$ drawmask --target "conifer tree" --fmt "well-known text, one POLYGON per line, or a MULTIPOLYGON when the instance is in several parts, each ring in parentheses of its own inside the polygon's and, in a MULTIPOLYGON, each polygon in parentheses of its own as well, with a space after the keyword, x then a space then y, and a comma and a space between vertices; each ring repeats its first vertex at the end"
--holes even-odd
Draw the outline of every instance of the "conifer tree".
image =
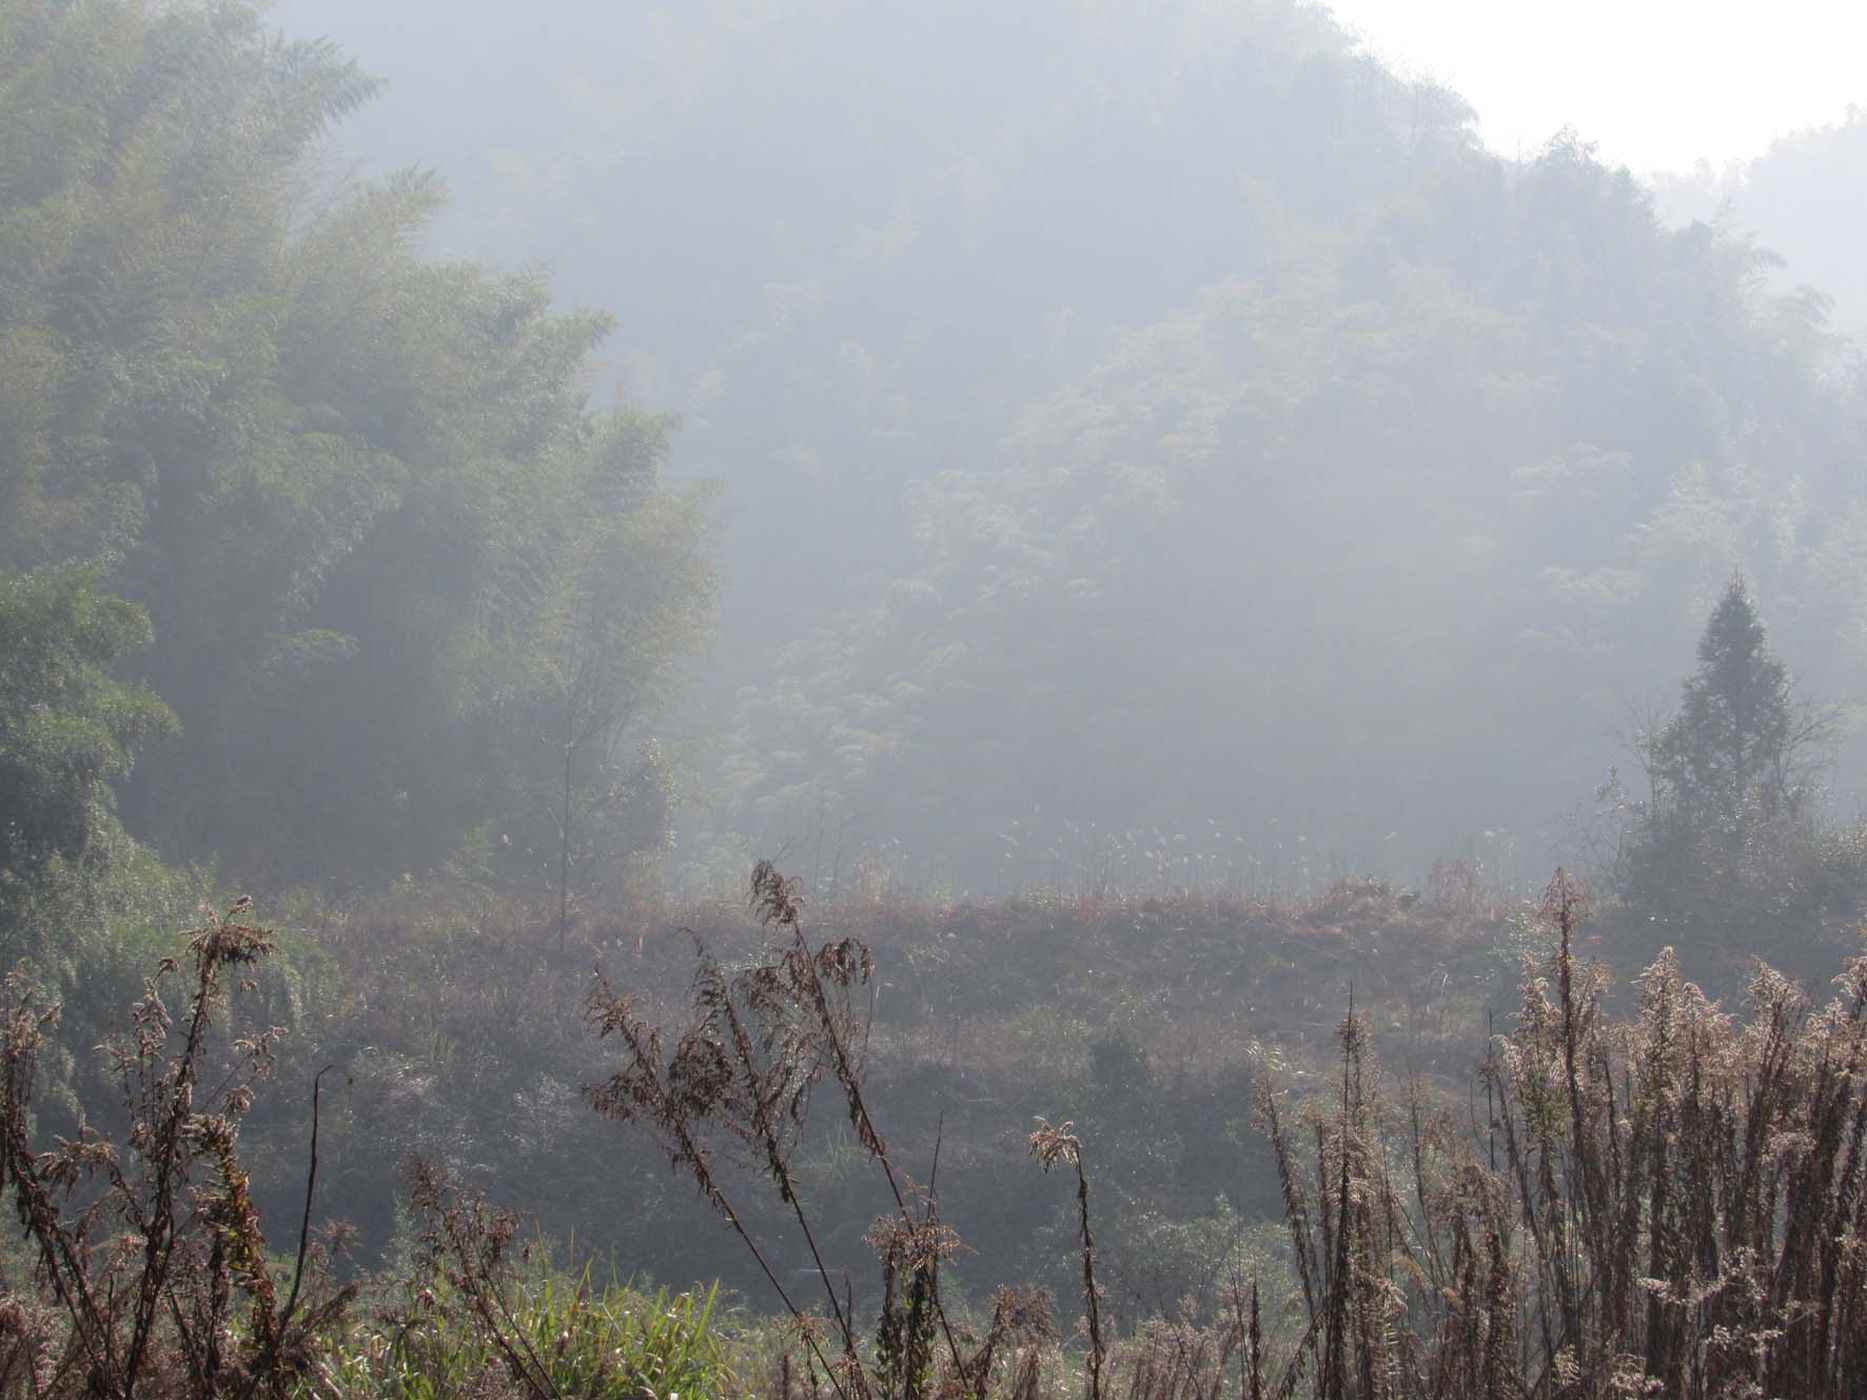
POLYGON ((1698 668, 1683 684, 1680 710, 1648 743, 1649 766, 1656 786, 1655 802, 1696 832, 1738 834, 1757 821, 1798 815, 1806 804, 1807 749, 1816 736, 1797 716, 1785 663, 1771 650, 1744 577, 1734 575, 1711 615, 1698 646, 1698 668))
POLYGON ((1623 897, 1639 926, 1658 931, 1667 942, 1680 940, 1746 956, 1768 940, 1775 956, 1793 955, 1825 918, 1809 901, 1819 885, 1826 837, 1811 824, 1811 806, 1832 721, 1829 712, 1797 702, 1787 666, 1771 648, 1745 578, 1735 575, 1717 602, 1698 644, 1698 666, 1682 685, 1679 709, 1641 743, 1652 791, 1623 854, 1619 881, 1623 897))

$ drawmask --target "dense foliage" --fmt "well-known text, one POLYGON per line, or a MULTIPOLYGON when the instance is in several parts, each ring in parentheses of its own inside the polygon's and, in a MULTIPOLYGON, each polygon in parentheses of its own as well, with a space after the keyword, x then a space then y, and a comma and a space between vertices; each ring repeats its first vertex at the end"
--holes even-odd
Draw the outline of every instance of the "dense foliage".
POLYGON ((111 669, 126 653, 149 643, 148 617, 134 605, 99 594, 94 571, 50 568, 28 574, 0 572, 0 954, 9 964, 23 955, 60 957, 53 930, 75 939, 127 904, 123 885, 139 855, 117 820, 114 782, 128 775, 142 740, 173 728, 173 714, 149 690, 112 679, 111 669))
POLYGON ((125 804, 132 822, 175 857, 218 858, 246 878, 372 880, 437 864, 468 830, 488 824, 511 875, 564 884, 561 788, 589 807, 600 789, 611 845, 651 850, 665 835, 666 777, 651 754, 631 758, 671 671, 709 611, 696 502, 658 486, 667 425, 627 411, 592 414, 580 381, 606 319, 554 313, 544 283, 418 260, 410 245, 439 198, 433 180, 411 173, 360 186, 318 174, 319 135, 376 87, 328 45, 279 40, 248 6, 93 1, 12 6, 0 18, 4 287, 1 300, 0 565, 22 569, 94 560, 95 581, 146 608, 156 639, 137 669, 180 719, 181 740, 151 749, 125 804), (599 664, 607 687, 601 731, 565 738, 565 716, 599 664))

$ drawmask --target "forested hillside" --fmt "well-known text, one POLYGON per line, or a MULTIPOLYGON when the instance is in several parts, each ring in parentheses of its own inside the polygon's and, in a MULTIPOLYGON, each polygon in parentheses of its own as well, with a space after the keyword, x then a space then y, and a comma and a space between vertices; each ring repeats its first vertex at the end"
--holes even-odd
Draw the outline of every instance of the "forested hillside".
POLYGON ((346 149, 394 159, 412 141, 473 199, 436 242, 547 256, 577 293, 617 310, 630 382, 686 420, 677 454, 690 470, 724 472, 728 580, 707 807, 686 824, 682 865, 731 875, 750 848, 807 851, 813 879, 875 863, 978 890, 1162 870, 1270 887, 1355 868, 1413 872, 1448 850, 1528 875, 1541 865, 1687 661, 1686 641, 1733 566, 1750 570, 1794 668, 1830 696, 1858 687, 1860 528, 1848 475, 1860 449, 1855 373, 1812 302, 1774 296, 1767 257, 1745 238, 1659 224, 1642 189, 1568 140, 1516 167, 1476 148, 1455 95, 1388 76, 1311 7, 1179 7, 1165 24, 1142 6, 753 12, 703 6, 582 15, 574 41, 485 15, 486 53, 443 81, 412 59, 420 19, 328 4, 292 10, 405 73, 346 149), (485 92, 523 81, 542 146, 490 117, 485 92))

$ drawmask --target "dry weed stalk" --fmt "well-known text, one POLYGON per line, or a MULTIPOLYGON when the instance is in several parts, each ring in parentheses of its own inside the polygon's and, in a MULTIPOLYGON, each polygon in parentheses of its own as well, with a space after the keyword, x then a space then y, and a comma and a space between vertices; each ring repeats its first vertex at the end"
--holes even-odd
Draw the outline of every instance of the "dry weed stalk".
POLYGON ((281 1395, 305 1368, 313 1342, 347 1306, 351 1291, 324 1281, 326 1258, 310 1244, 311 1195, 316 1183, 315 1130, 296 1269, 283 1304, 267 1264, 261 1224, 237 1150, 239 1127, 271 1065, 277 1029, 227 1041, 223 1024, 233 989, 228 984, 273 951, 271 931, 250 922, 250 902, 242 897, 223 919, 213 913, 189 936, 187 1003, 178 1019, 163 998, 163 986, 185 967, 182 959, 165 959, 132 1009, 128 1036, 103 1047, 121 1086, 127 1129, 121 1147, 81 1120, 75 1135, 42 1154, 32 1147, 31 1108, 41 1048, 59 1013, 38 998, 18 970, 5 983, 11 1003, 0 1038, 0 1181, 10 1187, 23 1230, 36 1256, 40 1288, 53 1304, 57 1322, 29 1321, 33 1305, 12 1295, 0 1306, 10 1338, 41 1337, 40 1358, 27 1365, 17 1343, 3 1361, 7 1374, 29 1379, 33 1394, 132 1396, 136 1393, 281 1395), (243 1320, 235 1311, 236 1296, 246 1300, 243 1320))
POLYGON ((806 1384, 822 1380, 844 1400, 879 1394, 912 1400, 938 1393, 981 1397, 1006 1334, 998 1327, 964 1346, 940 1299, 939 1269, 958 1247, 958 1238, 940 1220, 932 1193, 919 1193, 896 1171, 861 1088, 870 1021, 855 1001, 874 973, 868 948, 852 938, 812 947, 804 932, 798 887, 765 861, 753 871, 751 906, 772 937, 761 955, 736 968, 723 967, 697 938, 692 1021, 671 1038, 643 1018, 631 998, 603 980, 590 1004, 590 1020, 599 1037, 618 1042, 626 1061, 609 1079, 586 1089, 593 1107, 603 1116, 648 1127, 673 1165, 731 1225, 790 1315, 815 1366, 806 1367, 806 1384), (802 1196, 794 1161, 812 1090, 833 1082, 858 1140, 884 1179, 897 1209, 877 1222, 866 1239, 881 1257, 883 1309, 871 1365, 846 1293, 839 1291, 802 1196), (841 1353, 830 1358, 818 1319, 787 1290, 728 1187, 730 1166, 749 1168, 769 1182, 798 1224, 841 1353), (934 1366, 935 1340, 942 1344, 941 1367, 934 1366))
POLYGON ((410 1163, 411 1203, 420 1220, 414 1259, 415 1310, 403 1325, 420 1325, 419 1312, 443 1296, 462 1299, 478 1330, 504 1365, 512 1382, 532 1400, 563 1400, 562 1391, 517 1316, 511 1298, 511 1248, 519 1226, 518 1217, 490 1206, 483 1194, 458 1188, 436 1164, 419 1157, 410 1163))
POLYGON ((1100 1292, 1095 1273, 1096 1256, 1089 1202, 1089 1184, 1081 1141, 1072 1131, 1073 1124, 1052 1125, 1048 1120, 1039 1117, 1037 1129, 1029 1136, 1029 1148, 1041 1169, 1047 1173, 1061 1163, 1072 1167, 1076 1179, 1078 1228, 1082 1257, 1082 1273, 1086 1326, 1090 1347, 1087 1362, 1087 1390, 1090 1400, 1101 1400, 1103 1392, 1103 1371, 1107 1351, 1100 1321, 1100 1292))
POLYGON ((1560 871, 1545 906, 1559 938, 1551 974, 1528 982, 1518 1032, 1500 1045, 1490 1068, 1521 1210, 1535 1240, 1544 1370, 1598 1377, 1632 1371, 1671 1394, 1848 1395, 1867 1343, 1861 1324, 1862 1132, 1867 1126, 1866 1048, 1867 964, 1854 959, 1836 982, 1840 994, 1817 1011, 1787 979, 1758 963, 1744 1025, 1706 1000, 1668 949, 1638 981, 1639 1009, 1630 1022, 1614 1026, 1602 1012, 1606 975, 1575 966, 1572 937, 1582 909, 1560 871))
POLYGON ((1606 970, 1578 962, 1574 937, 1588 910, 1582 892, 1559 870, 1543 903, 1554 946, 1546 971, 1526 980, 1517 1028, 1496 1040, 1484 1068, 1485 1115, 1462 1128, 1411 1092, 1403 1110, 1370 1089, 1376 1074, 1356 1017, 1343 1022, 1341 1078, 1335 1103, 1303 1110, 1314 1160, 1307 1166, 1279 1094, 1261 1087, 1257 1113, 1276 1153, 1301 1298, 1309 1320, 1276 1393, 1292 1394, 1307 1376, 1318 1398, 1530 1396, 1839 1397, 1856 1395, 1867 1354, 1867 961, 1850 962, 1831 1001, 1815 1010, 1787 980, 1759 964, 1743 1020, 1716 1007, 1682 977, 1670 949, 1637 981, 1638 1009, 1619 1022, 1605 1010, 1606 970))

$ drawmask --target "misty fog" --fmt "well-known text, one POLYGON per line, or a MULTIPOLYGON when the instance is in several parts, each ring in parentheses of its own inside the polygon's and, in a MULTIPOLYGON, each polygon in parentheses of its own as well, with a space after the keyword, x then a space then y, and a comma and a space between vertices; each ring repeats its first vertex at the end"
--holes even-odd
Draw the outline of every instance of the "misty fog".
MULTIPOLYGON (((1180 861, 1170 881, 1312 882, 1368 869, 1414 880, 1439 856, 1464 856, 1522 882, 1561 856, 1611 767, 1637 767, 1629 742, 1689 665, 1696 627, 1733 567, 1747 570, 1796 675, 1831 701, 1860 689, 1860 617, 1844 583, 1854 561, 1852 352, 1764 256, 1780 247, 1848 321, 1850 225, 1812 219, 1862 178, 1839 147, 1833 177, 1801 176, 1786 142, 1730 197, 1674 180, 1657 203, 1624 173, 1591 165, 1580 137, 1509 162, 1482 151, 1458 95, 1388 75, 1315 9, 1299 5, 1148 7, 573 7, 547 27, 507 5, 446 6, 458 42, 434 62, 434 7, 302 2, 281 12, 289 26, 332 35, 394 82, 334 137, 328 160, 378 173, 416 162, 443 175, 453 199, 426 237, 437 253, 551 268, 558 301, 616 315, 589 387, 680 418, 670 469, 716 483, 723 590, 718 640, 682 722, 700 743, 703 805, 681 821, 679 875, 736 874, 749 850, 834 848, 958 890, 1003 891, 1180 861)), ((1836 771, 1833 800, 1851 814, 1858 760, 1836 771)), ((1846 135, 1801 138, 1803 168, 1846 135)))
MULTIPOLYGON (((1722 1055, 1725 1124, 1794 1058, 1781 1132, 1826 1165, 1744 1149, 1854 1231, 1859 1132, 1856 1005, 1813 1017, 1750 962, 1764 956, 1823 1002, 1867 915, 1867 493, 1867 118, 1859 111, 1681 171, 1626 169, 1574 126, 1504 155, 1468 102, 1305 0, 1019 0, 1015 3, 20 0, 0 26, 0 927, 20 1000, 5 1098, 0 1153, 28 1245, 0 1251, 0 1286, 77 1320, 32 1342, 128 1396, 153 1338, 173 1394, 310 1385, 296 1356, 406 1263, 472 1366, 428 1393, 596 1394, 502 1331, 499 1229, 449 1182, 488 1188, 576 1259, 619 1256, 617 1290, 721 1279, 735 1308, 797 1321, 797 1362, 839 1394, 1000 1394, 963 1360, 933 1281, 941 1267, 984 1338, 994 1283, 1050 1287, 1063 1329, 1005 1319, 1001 1335, 1060 1358, 1003 1394, 1110 1393, 1103 1356, 1151 1357, 1169 1317, 1245 1346, 1244 1278, 1283 1280, 1266 1334, 1321 1396, 1429 1393, 1348 1376, 1343 1269, 1306 1230, 1394 1124, 1354 1096, 1376 1051, 1470 1114, 1485 1055, 1488 1173, 1527 1065, 1567 1064, 1572 1155, 1492 1251, 1521 1262, 1519 1331, 1459 1342, 1475 1377, 1507 1350, 1548 1382, 1562 1343, 1604 1377, 1641 1277, 1692 1293, 1704 1279, 1541 1252, 1560 1177, 1594 1248, 1671 1209, 1631 1166, 1613 1224, 1584 1132, 1646 1133, 1637 1066, 1722 1055), (59 1212, 136 1201, 136 1183, 27 1150, 39 1127, 122 1133, 137 1163, 235 1141, 164 1050, 181 1025, 244 1027, 213 1063, 285 1082, 279 1101, 216 1089, 256 1160, 201 1156, 195 1293, 149 1313, 85 1314, 76 1282, 169 1268, 147 1204, 122 1205, 144 1264, 106 1263, 59 1212), (202 1008, 88 1069, 163 956, 202 1008), (284 1223, 316 1187, 359 1231, 353 1264, 284 1223), (1340 1122, 1293 1147, 1275 1105, 1340 1076, 1340 1122), (1726 1009, 1798 1027, 1783 1064, 1679 981, 1664 949, 1726 1009), (1096 1172, 1107 1304, 1098 1305, 1088 1222, 1050 1173, 1096 1172), (736 1216, 694 1125, 722 1134, 718 1161, 779 1191, 736 1216), (308 1087, 330 1065, 322 1177, 303 1175, 308 1087), (36 996, 65 1003, 69 1052, 41 1048, 36 996), (888 1265, 884 1292, 836 1273, 871 1247, 888 1265), (250 962, 257 1007, 217 1020, 250 962), (230 1287, 256 1298, 251 1322, 224 1322, 230 1287), (899 1131, 899 1181, 868 1110, 899 1131)), ((1417 1135, 1404 1197, 1353 1249, 1424 1261, 1391 1288, 1399 1329, 1473 1287, 1435 1231, 1511 1215, 1446 1165, 1442 1202, 1417 1135)), ((1779 1393, 1840 1394, 1867 1329, 1857 1318, 1752 1369, 1779 1393)), ((1800 1316, 1867 1287, 1797 1256, 1762 1293, 1800 1316)), ((1671 1387, 1699 1333, 1663 1333, 1655 1302, 1641 1377, 1671 1387)), ((391 1389, 362 1349, 339 1392, 391 1389)))

